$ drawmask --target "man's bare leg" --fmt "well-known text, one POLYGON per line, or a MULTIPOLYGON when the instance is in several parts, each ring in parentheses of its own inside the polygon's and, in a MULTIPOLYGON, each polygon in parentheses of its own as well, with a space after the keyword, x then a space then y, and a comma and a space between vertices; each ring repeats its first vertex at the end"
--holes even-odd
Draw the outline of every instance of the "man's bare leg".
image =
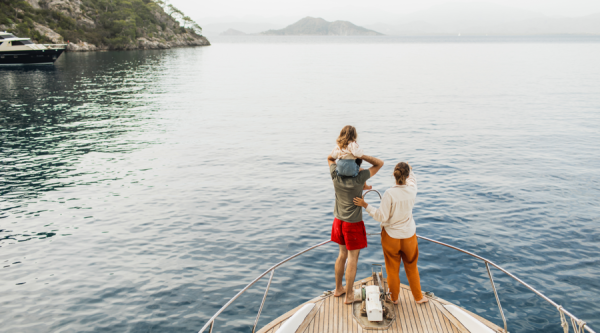
POLYGON ((348 253, 348 262, 346 270, 346 296, 345 303, 350 304, 354 302, 354 294, 353 287, 356 274, 357 264, 359 256, 360 250, 349 250, 348 253))
POLYGON ((334 292, 334 297, 338 297, 347 292, 343 287, 343 278, 346 261, 348 257, 348 252, 345 245, 339 245, 339 254, 335 264, 335 274, 336 288, 334 292))

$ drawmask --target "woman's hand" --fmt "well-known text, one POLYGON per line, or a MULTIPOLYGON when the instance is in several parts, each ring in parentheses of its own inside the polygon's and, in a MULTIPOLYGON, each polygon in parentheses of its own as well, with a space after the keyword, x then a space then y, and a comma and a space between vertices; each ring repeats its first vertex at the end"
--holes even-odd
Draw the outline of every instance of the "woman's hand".
POLYGON ((368 203, 365 202, 363 198, 359 197, 355 197, 353 200, 353 202, 356 206, 360 206, 366 208, 368 207, 368 203))

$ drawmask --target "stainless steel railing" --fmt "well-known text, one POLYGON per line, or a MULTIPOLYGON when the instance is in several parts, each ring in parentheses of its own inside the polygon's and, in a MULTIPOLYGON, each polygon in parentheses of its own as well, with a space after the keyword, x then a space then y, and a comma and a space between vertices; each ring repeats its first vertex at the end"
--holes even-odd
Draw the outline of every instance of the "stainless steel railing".
MULTIPOLYGON (((485 258, 473 253, 445 243, 441 242, 422 236, 417 235, 418 238, 437 244, 442 245, 466 254, 483 261, 485 265, 500 312, 504 325, 504 332, 508 333, 507 326, 507 321, 504 314, 490 268, 490 265, 496 268, 520 283, 555 307, 559 308, 575 322, 581 321, 579 319, 552 300, 534 288, 500 266, 485 258)), ((216 313, 208 321, 200 330, 199 333, 203 333, 210 326, 209 333, 212 333, 215 319, 231 304, 248 289, 269 273, 271 273, 269 279, 261 304, 252 329, 252 333, 255 333, 259 318, 263 308, 271 283, 275 269, 287 262, 307 252, 331 242, 331 240, 326 240, 297 253, 272 266, 252 281, 231 299, 216 313)), ((597 333, 585 324, 584 329, 591 333, 597 333)), ((377 193, 381 199, 381 194, 375 190, 370 190, 364 193, 366 194, 373 191, 377 193)), ((381 233, 368 233, 369 236, 378 235, 381 233)))
MULTIPOLYGON (((251 282, 239 292, 218 311, 208 321, 200 330, 199 333, 203 332, 210 326, 209 332, 212 333, 215 319, 231 304, 241 295, 253 285, 269 273, 271 273, 268 284, 252 329, 252 333, 254 333, 262 310, 265 302, 275 269, 287 262, 307 252, 331 242, 331 240, 326 240, 297 253, 272 266, 251 282)), ((507 322, 503 312, 491 271, 489 267, 491 265, 509 276, 542 298, 555 307, 559 308, 558 304, 534 288, 503 268, 489 260, 473 253, 445 243, 441 242, 422 236, 417 235, 418 238, 437 244, 445 246, 469 255, 485 262, 486 267, 504 324, 504 331, 507 332, 507 322)), ((565 309, 561 310, 572 319, 579 322, 579 319, 565 309)), ((587 325, 583 328, 591 333, 597 333, 587 325)), ((366 235, 376 235, 380 233, 370 233, 366 235)))

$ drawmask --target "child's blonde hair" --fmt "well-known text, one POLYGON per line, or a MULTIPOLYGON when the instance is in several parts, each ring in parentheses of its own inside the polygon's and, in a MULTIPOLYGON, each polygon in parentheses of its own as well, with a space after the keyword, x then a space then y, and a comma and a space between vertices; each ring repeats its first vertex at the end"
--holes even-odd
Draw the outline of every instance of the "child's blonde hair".
POLYGON ((344 149, 348 146, 350 142, 355 141, 356 141, 357 137, 357 132, 355 127, 350 125, 346 125, 341 131, 339 136, 336 141, 340 149, 344 149))

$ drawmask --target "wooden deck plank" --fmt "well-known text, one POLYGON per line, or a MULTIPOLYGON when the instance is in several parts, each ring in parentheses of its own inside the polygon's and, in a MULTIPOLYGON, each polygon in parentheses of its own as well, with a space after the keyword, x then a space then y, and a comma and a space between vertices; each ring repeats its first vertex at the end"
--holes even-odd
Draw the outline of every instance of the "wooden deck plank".
POLYGON ((436 324, 436 326, 439 330, 440 332, 449 333, 450 333, 443 323, 444 322, 440 320, 440 314, 439 314, 437 309, 433 303, 431 299, 428 303, 429 307, 429 311, 431 311, 433 317, 436 324))
POLYGON ((407 322, 404 316, 402 305, 399 301, 399 304, 398 304, 394 306, 396 314, 396 320, 395 324, 397 328, 398 331, 402 333, 412 333, 408 330, 407 326, 407 322))
POLYGON ((429 314, 430 318, 432 318, 432 325, 435 329, 436 332, 445 332, 445 331, 442 327, 436 312, 438 312, 437 311, 432 304, 431 301, 430 301, 425 304, 427 306, 427 310, 429 314))
POLYGON ((338 324, 339 322, 339 301, 340 297, 332 297, 332 303, 331 307, 332 319, 331 318, 332 326, 332 331, 330 332, 335 332, 335 333, 339 332, 338 324))
POLYGON ((323 332, 324 322, 325 305, 325 301, 327 300, 324 300, 321 308, 318 314, 318 320, 315 327, 316 327, 317 332, 323 332))
POLYGON ((414 312, 407 299, 406 298, 405 293, 403 289, 400 289, 399 298, 400 302, 401 302, 404 309, 404 314, 408 319, 408 323, 410 323, 411 331, 414 333, 423 333, 419 328, 415 317, 414 312))
MULTIPOLYGON (((414 325, 411 320, 411 316, 409 316, 410 312, 409 313, 410 310, 406 303, 404 302, 402 293, 401 292, 398 299, 399 303, 397 306, 401 312, 403 320, 403 327, 407 333, 417 333, 416 327, 414 325)), ((402 289, 402 284, 400 289, 401 291, 402 289)))
POLYGON ((406 301, 404 297, 403 293, 402 291, 399 295, 399 305, 401 305, 404 318, 405 318, 407 328, 409 333, 418 333, 418 330, 412 314, 412 310, 406 301))
MULTIPOLYGON (((349 332, 353 333, 357 333, 358 332, 357 323, 354 319, 353 317, 353 313, 351 312, 349 316, 350 317, 351 325, 349 331, 349 332)), ((354 289, 359 288, 361 284, 360 281, 360 280, 355 282, 353 287, 354 289)), ((353 311, 352 309, 351 311, 353 311)))
POLYGON ((349 306, 345 304, 345 296, 341 296, 343 297, 339 297, 340 310, 339 321, 339 328, 340 332, 346 332, 348 331, 344 329, 345 318, 344 313, 347 309, 345 309, 349 306))
POLYGON ((413 317, 410 318, 413 319, 415 329, 416 328, 417 333, 426 333, 421 321, 418 310, 416 307, 416 304, 413 299, 412 295, 409 290, 405 289, 403 289, 403 296, 409 310, 409 314, 413 317))
POLYGON ((347 331, 345 332, 354 333, 354 329, 353 324, 354 320, 353 319, 353 306, 349 306, 347 310, 346 317, 346 323, 347 331))
MULTIPOLYGON (((449 332, 452 333, 456 333, 457 331, 457 329, 442 312, 438 310, 440 314, 440 319, 446 327, 449 332)), ((437 308, 435 304, 433 306, 437 308)))
MULTIPOLYGON (((412 296, 409 285, 401 285, 399 299, 399 304, 394 307, 396 321, 386 330, 378 330, 377 333, 469 333, 467 329, 442 305, 453 304, 435 297, 425 304, 417 304, 412 296)), ((362 333, 375 332, 371 330, 364 330, 354 319, 352 313, 352 306, 344 304, 345 297, 336 297, 330 296, 320 296, 301 305, 274 320, 257 332, 260 333, 275 333, 286 320, 306 304, 315 302, 315 307, 307 317, 298 331, 304 333, 362 333)), ((465 309, 460 308, 497 332, 501 331, 500 327, 465 309)), ((355 282, 355 288, 364 283, 368 285, 373 285, 371 277, 355 282)))
POLYGON ((320 302, 315 302, 315 306, 313 308, 306 317, 302 324, 301 324, 297 330, 297 332, 304 332, 308 333, 310 325, 314 323, 315 317, 319 310, 321 305, 322 305, 322 301, 318 301, 320 302))
POLYGON ((337 324, 337 328, 336 332, 343 332, 343 324, 342 320, 344 307, 344 300, 345 296, 342 296, 337 298, 337 304, 336 308, 338 313, 336 319, 337 324))
POLYGON ((457 320, 449 311, 445 309, 441 303, 436 300, 434 304, 440 311, 448 321, 452 324, 453 328, 453 331, 457 333, 469 333, 469 332, 460 321, 457 320))
POLYGON ((435 325, 435 321, 431 314, 431 312, 427 311, 429 309, 429 305, 428 303, 422 304, 418 304, 415 299, 415 304, 418 309, 422 319, 425 323, 427 331, 427 332, 434 333, 440 332, 437 329, 435 325))
MULTIPOLYGON (((437 333, 432 329, 431 325, 431 321, 426 311, 423 311, 425 307, 423 304, 418 304, 415 300, 414 304, 415 308, 416 308, 420 318, 421 322, 421 324, 425 333, 437 333)), ((414 300, 414 296, 412 299, 414 300)))
POLYGON ((457 327, 452 324, 447 317, 443 316, 445 317, 443 318, 446 324, 450 329, 451 333, 460 333, 460 332, 457 327))
POLYGON ((407 286, 400 285, 404 288, 401 288, 401 292, 403 299, 408 311, 414 331, 418 333, 425 333, 422 326, 421 327, 421 322, 419 317, 418 312, 415 306, 412 295, 409 290, 407 286))
POLYGON ((330 312, 330 308, 333 296, 331 296, 327 298, 325 303, 324 320, 324 325, 323 330, 322 332, 326 333, 331 332, 330 327, 330 320, 331 316, 330 312))
POLYGON ((323 331, 319 328, 322 327, 323 317, 324 308, 325 304, 325 300, 323 300, 320 304, 319 308, 316 314, 315 313, 315 317, 311 326, 311 333, 314 333, 321 332, 323 331))
POLYGON ((349 325, 348 315, 350 314, 351 317, 351 310, 352 305, 348 305, 344 304, 343 308, 342 319, 342 326, 343 332, 349 332, 349 325))

